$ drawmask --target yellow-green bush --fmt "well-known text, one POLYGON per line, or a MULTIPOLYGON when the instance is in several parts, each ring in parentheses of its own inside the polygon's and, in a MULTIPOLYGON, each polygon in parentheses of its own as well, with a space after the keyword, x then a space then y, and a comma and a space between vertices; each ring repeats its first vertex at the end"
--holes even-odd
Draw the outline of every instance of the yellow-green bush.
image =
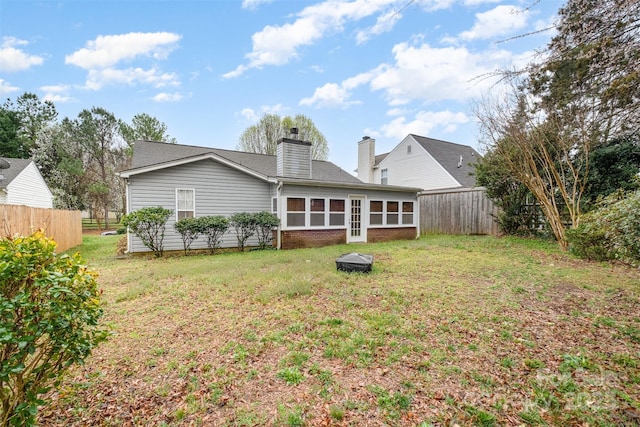
POLYGON ((34 425, 38 406, 45 404, 41 397, 52 387, 58 384, 62 375, 71 365, 84 362, 95 346, 106 339, 108 331, 97 323, 104 312, 101 308, 95 272, 87 269, 79 255, 59 255, 55 253, 55 242, 39 231, 25 237, 5 238, 0 241, 0 399, 1 406, 0 425, 34 425))

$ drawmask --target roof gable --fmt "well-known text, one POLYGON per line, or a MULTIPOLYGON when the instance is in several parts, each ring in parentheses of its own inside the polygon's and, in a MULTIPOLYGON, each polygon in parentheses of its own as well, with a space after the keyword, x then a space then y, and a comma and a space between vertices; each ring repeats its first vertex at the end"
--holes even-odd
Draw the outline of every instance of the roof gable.
POLYGON ((474 164, 482 157, 479 153, 470 146, 463 145, 421 136, 410 134, 409 136, 421 146, 425 150, 450 174, 464 187, 472 188, 476 186, 475 178, 472 174, 475 170, 474 164))
POLYGON ((0 182, 0 188, 6 189, 9 184, 18 176, 21 174, 24 169, 28 167, 32 160, 28 159, 24 159, 6 158, 1 158, 5 160, 10 164, 10 167, 6 169, 0 169, 0 174, 3 178, 0 182))
MULTIPOLYGON (((265 179, 277 178, 277 156, 205 147, 194 146, 148 141, 135 141, 131 170, 121 172, 123 176, 133 175, 151 170, 157 170, 183 163, 209 158, 220 161, 247 173, 259 176, 265 179)), ((326 182, 362 184, 357 178, 330 162, 313 160, 312 165, 312 182, 326 182)))

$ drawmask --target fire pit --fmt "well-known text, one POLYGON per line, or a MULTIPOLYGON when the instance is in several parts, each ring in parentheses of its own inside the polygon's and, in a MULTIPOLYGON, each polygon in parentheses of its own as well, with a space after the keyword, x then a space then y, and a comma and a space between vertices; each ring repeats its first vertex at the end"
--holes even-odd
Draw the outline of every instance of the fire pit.
POLYGON ((337 270, 347 272, 371 272, 372 268, 373 260, 373 255, 354 253, 346 254, 339 257, 336 261, 337 270))

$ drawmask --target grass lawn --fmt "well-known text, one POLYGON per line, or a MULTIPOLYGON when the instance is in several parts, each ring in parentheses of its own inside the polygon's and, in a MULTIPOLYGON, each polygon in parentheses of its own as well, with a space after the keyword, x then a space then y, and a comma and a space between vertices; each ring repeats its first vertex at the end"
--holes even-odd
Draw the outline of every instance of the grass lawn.
POLYGON ((619 426, 640 424, 640 269, 586 262, 558 251, 552 243, 509 238, 430 236, 415 241, 284 251, 261 251, 180 257, 115 259, 115 245, 120 236, 86 236, 79 250, 100 276, 106 321, 114 327, 111 340, 97 348, 85 366, 73 368, 40 416, 40 425, 171 426, 223 425, 334 426, 570 425, 619 426), (336 271, 335 260, 341 254, 356 251, 375 255, 372 274, 349 274, 336 271))

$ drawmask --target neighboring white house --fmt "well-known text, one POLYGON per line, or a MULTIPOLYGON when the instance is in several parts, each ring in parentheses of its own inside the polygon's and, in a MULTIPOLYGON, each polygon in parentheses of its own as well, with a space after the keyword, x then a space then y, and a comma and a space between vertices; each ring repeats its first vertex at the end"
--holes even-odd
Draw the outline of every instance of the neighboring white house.
POLYGON ((416 187, 426 190, 434 190, 464 188, 472 188, 476 186, 473 165, 482 156, 472 147, 415 135, 409 133, 391 152, 375 156, 375 140, 366 136, 358 144, 358 178, 364 182, 387 185, 416 187))
POLYGON ((53 208, 53 196, 51 192, 35 164, 32 160, 26 159, 0 158, 0 177, 0 204, 26 205, 31 207, 42 208, 53 208))

